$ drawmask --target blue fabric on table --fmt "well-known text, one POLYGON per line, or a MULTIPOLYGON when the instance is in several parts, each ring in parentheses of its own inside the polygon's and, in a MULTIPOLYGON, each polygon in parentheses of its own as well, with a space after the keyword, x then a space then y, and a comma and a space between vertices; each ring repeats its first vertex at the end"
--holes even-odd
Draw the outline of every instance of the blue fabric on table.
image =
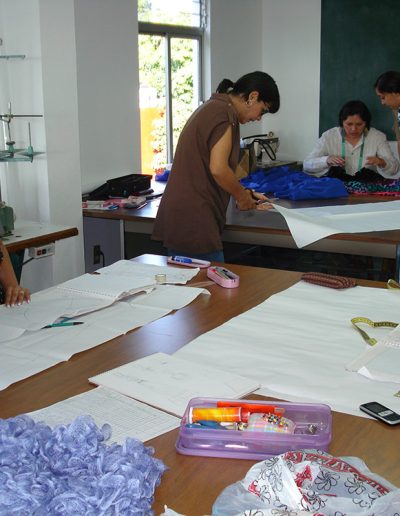
POLYGON ((127 438, 123 445, 114 444, 108 445, 103 442, 111 436, 111 427, 105 424, 100 430, 90 416, 79 416, 71 424, 56 426, 53 430, 43 423, 35 423, 27 414, 9 419, 0 419, 0 515, 12 514, 41 516, 46 514, 67 516, 76 515, 94 516, 152 514, 153 493, 167 467, 160 460, 152 457, 154 450, 144 446, 140 440, 127 438))
POLYGON ((162 172, 156 174, 155 177, 155 181, 163 182, 167 182, 171 171, 167 169, 162 172))
POLYGON ((274 197, 283 198, 287 198, 291 200, 299 200, 322 199, 342 197, 347 197, 348 193, 343 182, 338 179, 327 177, 317 178, 302 172, 291 170, 287 167, 277 167, 268 171, 262 170, 257 170, 253 172, 247 177, 240 180, 241 184, 246 187, 262 193, 268 194, 272 193, 274 197))

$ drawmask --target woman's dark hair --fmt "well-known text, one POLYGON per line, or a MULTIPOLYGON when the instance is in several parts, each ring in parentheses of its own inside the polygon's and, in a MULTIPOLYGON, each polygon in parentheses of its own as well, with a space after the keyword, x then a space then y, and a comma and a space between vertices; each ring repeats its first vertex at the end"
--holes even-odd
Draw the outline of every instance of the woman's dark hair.
POLYGON ((258 100, 270 104, 269 113, 275 113, 279 110, 280 104, 280 97, 278 88, 273 78, 265 72, 256 71, 245 75, 240 78, 234 83, 228 79, 223 79, 218 86, 216 92, 219 93, 230 93, 233 95, 242 96, 246 100, 248 99, 249 95, 252 91, 257 91, 259 94, 258 100))
POLYGON ((389 71, 380 75, 377 79, 374 85, 374 90, 375 88, 378 92, 385 93, 400 93, 400 72, 394 71, 389 71))
POLYGON ((350 116, 359 115, 362 120, 366 123, 366 126, 369 130, 372 116, 370 112, 366 105, 362 101, 356 100, 352 100, 343 105, 339 113, 339 123, 340 127, 343 127, 343 122, 350 116))

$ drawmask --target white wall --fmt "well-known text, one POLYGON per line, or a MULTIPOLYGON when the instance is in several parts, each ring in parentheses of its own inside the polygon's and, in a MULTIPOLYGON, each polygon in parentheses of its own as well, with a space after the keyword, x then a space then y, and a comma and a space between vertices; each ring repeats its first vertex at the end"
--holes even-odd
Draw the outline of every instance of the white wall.
MULTIPOLYGON (((207 60, 205 96, 206 99, 214 92, 220 81, 225 78, 235 81, 244 74, 254 71, 263 69, 263 48, 261 42, 261 36, 263 31, 262 8, 263 0, 210 0, 207 34, 207 44, 210 50, 209 60, 207 60)), ((256 122, 241 127, 241 136, 246 136, 259 133, 261 129, 261 123, 256 122)))
POLYGON ((132 173, 140 173, 140 136, 138 52, 137 0, 87 0, 83 1, 75 0, 75 23, 77 59, 78 101, 82 186, 83 191, 90 191, 103 183, 108 179, 132 173))
POLYGON ((266 131, 273 130, 280 139, 278 158, 302 160, 313 147, 318 137, 319 117, 320 61, 321 0, 262 0, 262 29, 261 36, 263 69, 274 77, 278 85, 281 96, 281 108, 277 114, 264 116, 263 127, 266 131))
POLYGON ((319 115, 319 100, 321 0, 210 0, 209 11, 209 25, 207 33, 207 44, 212 48, 206 70, 207 74, 206 79, 211 90, 205 89, 207 98, 222 78, 226 77, 234 80, 246 73, 260 69, 270 74, 277 82, 281 96, 281 108, 277 114, 264 116, 261 123, 252 123, 241 127, 241 134, 245 136, 262 132, 274 131, 281 141, 277 158, 302 160, 314 145, 318 137, 319 115))
MULTIPOLYGON (((13 114, 43 114, 40 31, 37 0, 22 0, 15 2, 8 0, 1 0, 0 5, 0 36, 3 40, 3 44, 0 49, 2 55, 26 55, 25 59, 0 60, 0 113, 8 112, 8 104, 11 100, 13 114)), ((17 216, 22 219, 30 217, 38 221, 42 213, 44 217, 48 217, 47 168, 46 159, 42 155, 32 163, 0 163, 0 175, 2 199, 15 209, 17 216)), ((26 148, 28 144, 28 121, 31 125, 32 143, 36 151, 45 149, 44 122, 42 118, 15 118, 11 123, 12 138, 16 143, 15 148, 26 148)), ((1 132, 4 136, 5 124, 1 124, 1 132)), ((2 144, 1 148, 5 148, 5 138, 2 138, 2 144)))

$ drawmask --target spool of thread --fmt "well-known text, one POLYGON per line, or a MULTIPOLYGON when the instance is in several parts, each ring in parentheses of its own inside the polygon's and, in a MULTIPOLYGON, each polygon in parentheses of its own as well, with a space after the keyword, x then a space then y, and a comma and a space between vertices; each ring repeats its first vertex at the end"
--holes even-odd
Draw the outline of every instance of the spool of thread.
POLYGON ((166 282, 166 274, 156 274, 155 277, 156 284, 165 284, 166 282))

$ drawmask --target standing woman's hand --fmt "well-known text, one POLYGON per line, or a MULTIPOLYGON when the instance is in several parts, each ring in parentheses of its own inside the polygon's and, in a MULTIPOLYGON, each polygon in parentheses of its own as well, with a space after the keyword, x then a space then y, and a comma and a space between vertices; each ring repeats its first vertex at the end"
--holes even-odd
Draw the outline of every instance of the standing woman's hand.
POLYGON ((243 191, 236 198, 236 205, 238 209, 242 211, 246 211, 254 209, 257 207, 258 201, 253 192, 249 189, 243 189, 243 191))

